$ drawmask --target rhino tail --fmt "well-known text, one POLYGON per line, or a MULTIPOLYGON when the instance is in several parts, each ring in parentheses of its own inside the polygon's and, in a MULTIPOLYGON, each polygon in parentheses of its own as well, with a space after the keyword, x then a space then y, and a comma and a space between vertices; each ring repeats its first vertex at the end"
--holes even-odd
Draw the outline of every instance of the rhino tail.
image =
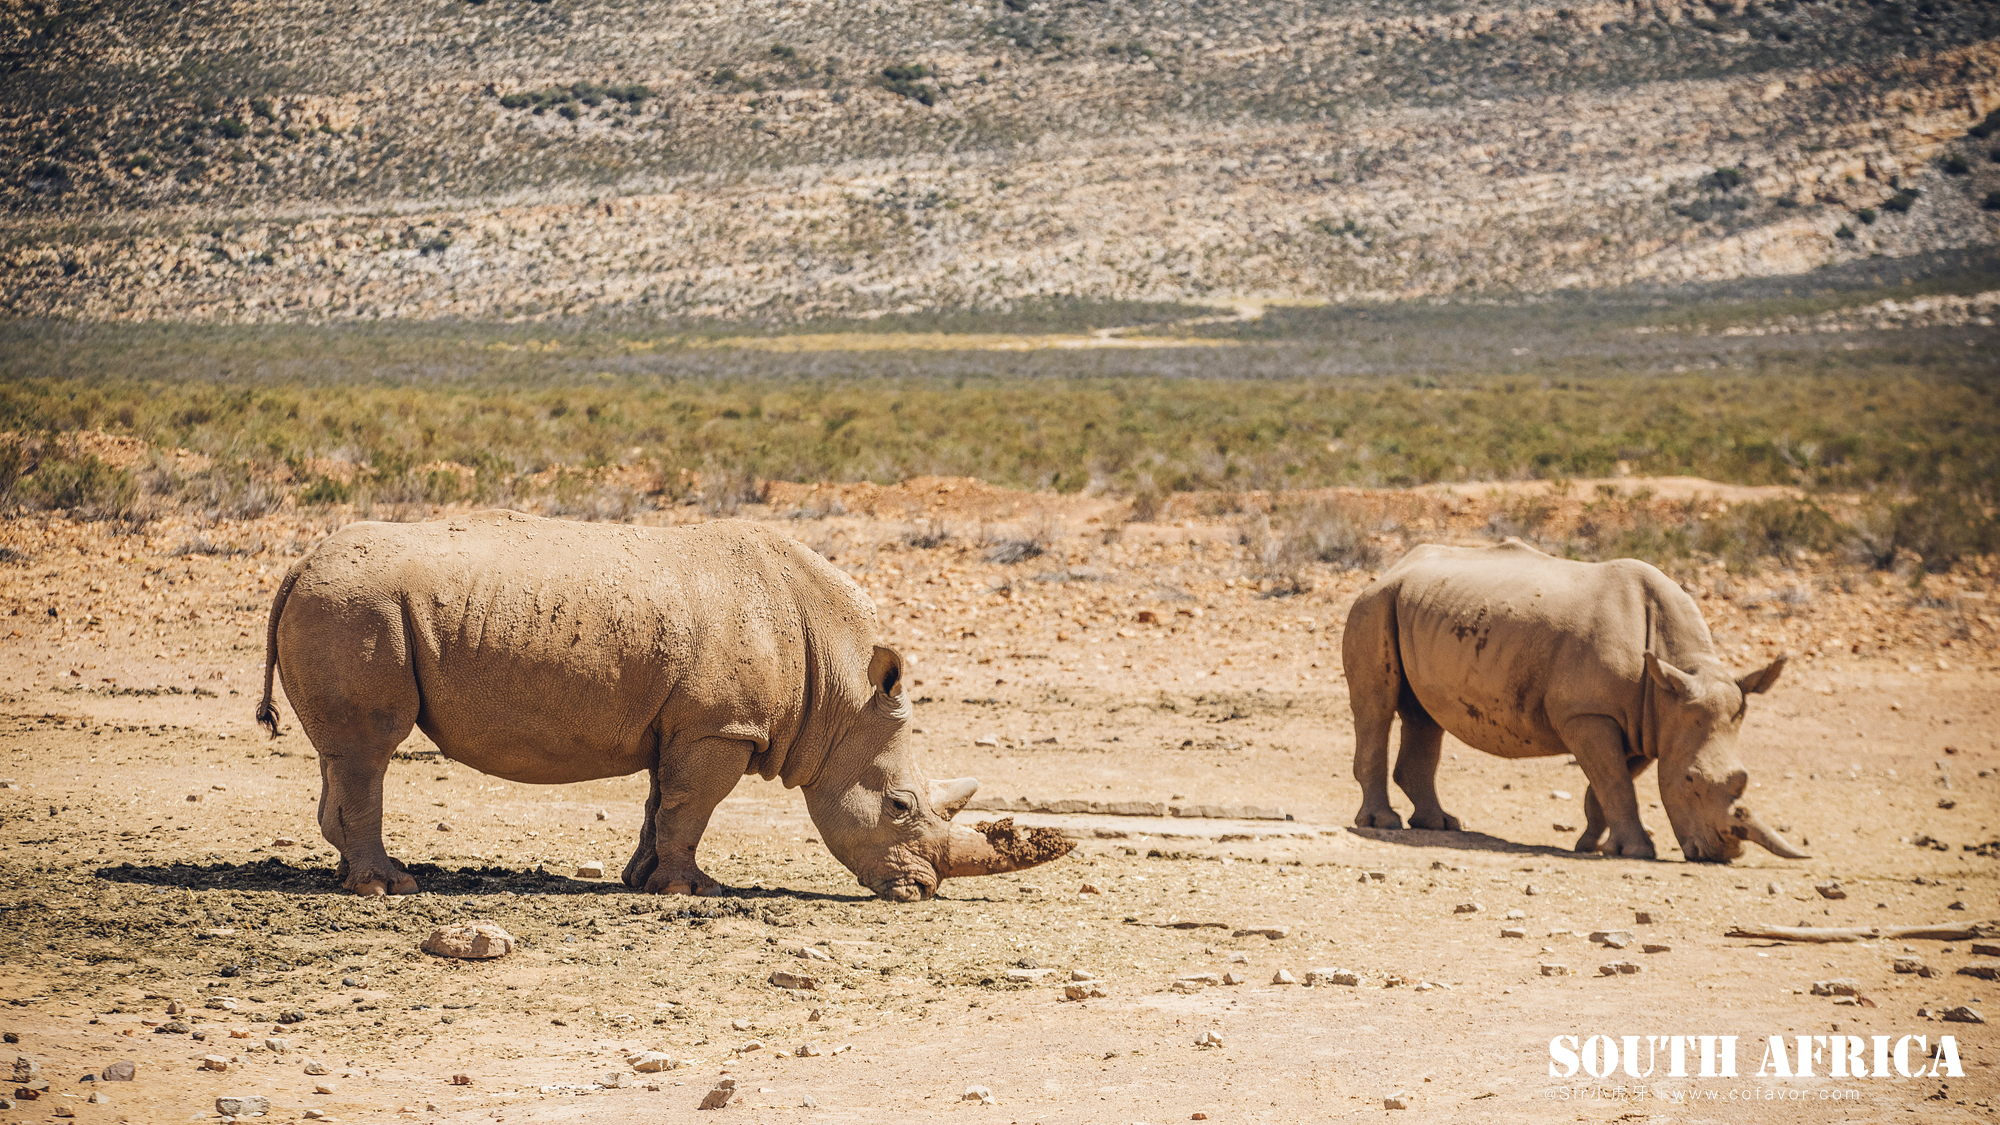
POLYGON ((274 598, 267 625, 266 662, 264 668, 263 694, 255 713, 255 721, 266 729, 273 740, 278 736, 280 717, 273 700, 274 678, 278 666, 277 631, 285 604, 303 568, 304 559, 287 572, 274 598))

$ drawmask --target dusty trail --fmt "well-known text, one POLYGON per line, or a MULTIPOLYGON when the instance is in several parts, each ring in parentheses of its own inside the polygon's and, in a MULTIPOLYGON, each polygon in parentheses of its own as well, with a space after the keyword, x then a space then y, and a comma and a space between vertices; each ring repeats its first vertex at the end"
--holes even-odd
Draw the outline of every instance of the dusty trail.
MULTIPOLYGON (((289 516, 204 528, 168 520, 132 537, 101 526, 15 521, 0 530, 19 558, 0 567, 0 779, 0 1025, 41 1068, 49 1092, 0 1112, 0 1121, 167 1121, 209 1115, 220 1094, 268 1095, 274 1120, 431 1121, 695 1120, 700 1097, 726 1072, 745 1093, 729 1112, 762 1120, 931 1120, 950 1112, 996 1122, 1312 1121, 1381 1116, 1384 1096, 1406 1091, 1427 1117, 1487 1121, 1656 1121, 1991 1120, 1996 1089, 1991 1027, 1934 1018, 1962 1004, 1992 1014, 1998 983, 1960 974, 1974 943, 1912 940, 1802 946, 1722 937, 1729 925, 1900 926, 2000 918, 2000 839, 1993 578, 1970 569, 1910 591, 1816 562, 1782 575, 1691 575, 1724 653, 1746 666, 1780 647, 1800 654, 1775 692, 1752 703, 1743 749, 1760 802, 1814 857, 1791 863, 1759 853, 1729 868, 1594 859, 1565 851, 1581 816, 1582 777, 1559 760, 1507 763, 1449 743, 1440 787, 1468 833, 1356 832, 1338 626, 1366 574, 1315 570, 1310 593, 1265 598, 1238 519, 1178 510, 1107 534, 1103 502, 979 491, 955 498, 932 490, 786 526, 862 578, 911 664, 931 772, 979 775, 994 812, 1082 837, 1076 856, 1025 873, 948 883, 946 899, 904 907, 873 901, 820 847, 798 795, 749 779, 716 815, 705 866, 735 890, 717 900, 656 899, 569 875, 586 858, 621 866, 638 825, 644 785, 634 778, 552 789, 511 784, 436 759, 418 738, 389 773, 388 838, 428 893, 389 902, 340 894, 313 822, 317 767, 301 734, 266 742, 252 724, 270 588, 326 524, 289 516), (1802 1078, 1753 1077, 1767 1036, 1953 1036, 1965 1077, 1802 1078), (1739 1078, 1550 1078, 1552 1036, 1739 1035, 1739 1078), (442 962, 415 949, 437 923, 494 920, 526 941, 499 963, 442 962), (1011 812, 1021 798, 1273 810, 1291 820, 1011 812), (1042 556, 1001 566, 973 541, 982 520, 994 538, 1038 521, 1055 529, 1042 556), (103 1083, 105 1105, 78 1079, 120 1058, 139 1063, 139 1081, 103 1083), (656 1048, 698 1065, 637 1075, 618 1051, 656 1048), (1353 970, 1362 985, 1270 985, 1274 972, 1353 970), (1072 969, 1093 973, 1103 998, 1060 1000, 1072 969), (902 542, 935 518, 956 536, 931 549, 902 542), (811 993, 769 985, 779 969, 820 977, 811 993), (196 536, 252 554, 175 554, 196 536), (1174 985, 1179 977, 1233 972, 1247 983, 1174 985), (1637 941, 1614 951, 1586 935, 1619 928, 1637 941), (1849 977, 1867 1002, 1810 989, 1849 977), (1893 972, 1897 957, 1919 957, 1939 975, 1893 972), (959 1100, 968 1085, 989 1086, 998 1106, 959 1100), (196 1068, 207 1053, 237 1060, 225 1074, 196 1068), (205 1040, 155 1030, 176 1017, 205 1040), (1640 973, 1598 976, 1621 959, 1640 973)), ((1498 500, 1380 497, 1413 536, 1465 536, 1498 500)), ((1656 839, 1672 840, 1650 778, 1639 789, 1656 839)))

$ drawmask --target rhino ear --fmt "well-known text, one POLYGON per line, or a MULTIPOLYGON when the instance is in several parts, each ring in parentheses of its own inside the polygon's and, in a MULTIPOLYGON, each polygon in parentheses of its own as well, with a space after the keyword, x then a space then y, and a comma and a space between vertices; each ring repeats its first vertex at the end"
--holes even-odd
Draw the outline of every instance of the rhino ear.
POLYGON ((1769 691, 1776 682, 1787 663, 1788 655, 1781 655, 1763 669, 1747 674, 1737 680, 1737 685, 1744 695, 1763 693, 1769 691))
POLYGON ((1648 675, 1656 685, 1678 699, 1685 701, 1693 699, 1700 689, 1693 676, 1660 659, 1650 650, 1644 654, 1645 667, 1648 675))
POLYGON ((878 645, 874 647, 868 674, 870 684, 883 695, 895 698, 901 695, 903 679, 903 663, 901 657, 894 649, 878 645))

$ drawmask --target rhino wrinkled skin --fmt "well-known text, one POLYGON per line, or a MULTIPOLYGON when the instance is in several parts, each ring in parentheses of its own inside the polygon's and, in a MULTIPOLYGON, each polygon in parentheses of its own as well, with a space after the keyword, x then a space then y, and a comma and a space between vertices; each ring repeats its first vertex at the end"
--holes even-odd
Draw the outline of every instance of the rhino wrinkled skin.
POLYGON ((1363 791, 1358 827, 1402 828, 1387 795, 1390 720, 1403 721, 1393 778, 1413 803, 1412 827, 1458 831, 1461 822, 1441 808, 1435 785, 1444 731, 1476 749, 1511 759, 1572 753, 1587 778, 1586 824, 1575 850, 1654 859, 1654 844, 1642 826, 1633 780, 1658 760, 1661 801, 1687 860, 1727 863, 1752 841, 1784 858, 1805 858, 1741 802, 1748 779, 1735 750, 1748 695, 1770 690, 1786 659, 1737 678, 1721 663, 1695 601, 1657 569, 1636 560, 1584 563, 1554 558, 1512 539, 1487 548, 1416 547, 1360 594, 1349 614, 1342 649, 1357 737, 1353 772, 1363 791))
POLYGON ((811 816, 831 852, 876 894, 899 902, 931 897, 941 879, 1013 870, 1062 855, 1070 846, 1051 830, 950 824, 978 786, 972 778, 930 782, 912 756, 902 662, 894 650, 874 645, 875 607, 854 582, 811 550, 760 525, 735 520, 668 529, 556 521, 508 511, 489 511, 425 524, 353 523, 321 543, 290 569, 273 600, 260 722, 275 734, 274 671, 320 761, 320 831, 339 852, 342 885, 361 894, 413 893, 416 881, 382 846, 383 781, 392 752, 417 726, 452 760, 507 780, 548 785, 649 772, 644 827, 622 880, 652 893, 717 894, 721 887, 696 864, 696 850, 713 809, 747 772, 802 789, 811 816))

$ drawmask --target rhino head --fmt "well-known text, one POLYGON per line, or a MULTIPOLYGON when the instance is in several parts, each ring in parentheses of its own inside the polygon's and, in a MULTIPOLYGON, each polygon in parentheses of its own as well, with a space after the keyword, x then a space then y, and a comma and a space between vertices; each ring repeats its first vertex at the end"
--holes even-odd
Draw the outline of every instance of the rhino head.
POLYGON ((976 778, 930 781, 913 756, 909 734, 911 715, 905 694, 900 656, 891 649, 876 646, 868 674, 872 695, 833 749, 818 778, 803 788, 808 810, 830 851, 880 898, 902 902, 931 898, 943 879, 1005 872, 1030 867, 1065 855, 1075 846, 1052 829, 1017 830, 1009 819, 972 828, 952 824, 952 819, 978 790, 976 778))
POLYGON ((1744 841, 1752 842, 1783 858, 1808 858, 1769 827, 1741 801, 1749 780, 1735 749, 1749 695, 1769 691, 1787 663, 1782 656, 1764 668, 1733 680, 1717 666, 1685 672, 1647 652, 1644 657, 1647 675, 1654 689, 1653 734, 1658 751, 1661 800, 1687 861, 1728 862, 1742 854, 1744 841))

